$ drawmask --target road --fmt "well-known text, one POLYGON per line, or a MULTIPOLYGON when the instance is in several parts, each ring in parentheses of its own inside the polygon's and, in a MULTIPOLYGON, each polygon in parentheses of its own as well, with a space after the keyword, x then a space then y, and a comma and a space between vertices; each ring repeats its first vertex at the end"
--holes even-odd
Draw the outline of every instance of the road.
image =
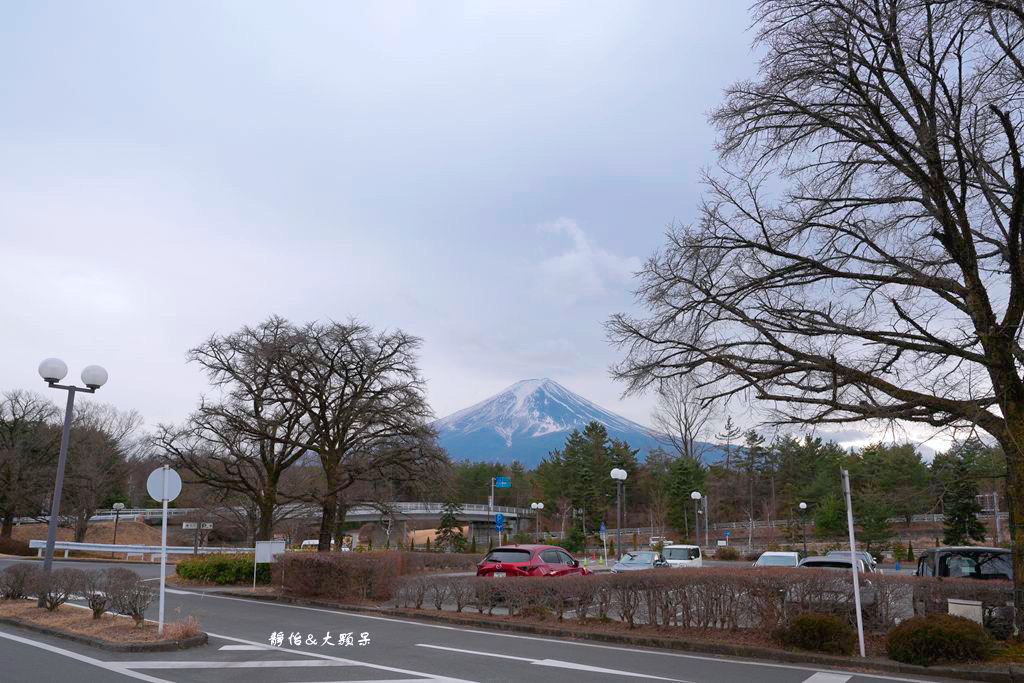
MULTIPOLYGON (((127 683, 136 679, 153 683, 339 683, 411 681, 447 681, 559 683, 564 681, 611 682, 629 680, 652 680, 716 683, 747 681, 769 683, 865 683, 885 681, 918 681, 926 679, 822 670, 810 667, 581 642, 437 624, 415 620, 216 596, 200 591, 173 590, 167 597, 167 614, 173 619, 191 614, 199 618, 211 638, 207 647, 172 653, 113 653, 7 626, 0 626, 0 677, 3 683, 37 683, 41 681, 73 681, 77 683, 127 683), (339 634, 352 634, 352 645, 339 645, 339 634), (270 644, 273 633, 280 633, 284 642, 279 646, 270 644), (301 645, 288 642, 293 633, 301 639, 301 645)), ((134 566, 146 578, 158 577, 159 567, 134 566)), ((104 563, 74 563, 81 568, 96 568, 104 563)), ((0 560, 1 568, 13 560, 0 560)))

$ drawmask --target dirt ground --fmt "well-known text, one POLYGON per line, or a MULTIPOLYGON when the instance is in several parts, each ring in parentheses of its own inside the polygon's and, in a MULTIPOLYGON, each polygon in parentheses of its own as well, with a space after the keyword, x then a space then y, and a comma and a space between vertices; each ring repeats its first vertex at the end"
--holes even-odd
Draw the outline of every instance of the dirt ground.
POLYGON ((168 622, 165 626, 165 634, 163 638, 159 637, 156 624, 147 623, 137 628, 131 618, 106 613, 98 620, 93 619, 91 611, 65 604, 52 613, 37 607, 34 600, 0 600, 0 616, 13 617, 20 620, 113 642, 126 643, 147 643, 165 640, 176 640, 200 632, 198 622, 185 620, 174 623, 168 622))
MULTIPOLYGON (((122 519, 118 522, 117 535, 118 544, 134 544, 159 545, 161 541, 161 532, 159 527, 152 527, 140 522, 129 519, 122 519)), ((86 533, 85 542, 94 543, 113 543, 114 521, 91 522, 86 533)), ((47 525, 40 523, 35 524, 23 524, 15 526, 12 533, 13 538, 26 541, 33 540, 45 540, 47 536, 47 525)), ((57 541, 74 541, 74 529, 60 527, 57 531, 57 541)))

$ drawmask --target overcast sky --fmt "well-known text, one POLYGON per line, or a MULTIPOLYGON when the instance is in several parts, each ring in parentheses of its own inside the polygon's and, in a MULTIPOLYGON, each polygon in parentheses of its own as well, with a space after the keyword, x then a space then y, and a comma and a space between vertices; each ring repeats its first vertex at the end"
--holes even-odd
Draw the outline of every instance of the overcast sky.
POLYGON ((56 354, 68 363, 74 378, 86 363, 104 364, 112 377, 101 398, 141 412, 149 424, 180 421, 192 409, 206 381, 184 362, 185 351, 212 333, 226 333, 276 313, 298 322, 355 317, 380 328, 400 328, 423 337, 422 367, 438 417, 470 405, 522 378, 548 377, 637 422, 650 424, 650 398, 619 399, 622 387, 609 380, 608 367, 619 358, 605 340, 602 324, 612 312, 632 309, 632 274, 661 243, 666 224, 693 220, 699 200, 698 172, 714 162, 714 132, 705 119, 728 84, 756 73, 746 3, 705 1, 272 3, 245 2, 6 3, 0 13, 0 235, 2 239, 0 388, 45 388, 35 371, 41 358, 56 354))

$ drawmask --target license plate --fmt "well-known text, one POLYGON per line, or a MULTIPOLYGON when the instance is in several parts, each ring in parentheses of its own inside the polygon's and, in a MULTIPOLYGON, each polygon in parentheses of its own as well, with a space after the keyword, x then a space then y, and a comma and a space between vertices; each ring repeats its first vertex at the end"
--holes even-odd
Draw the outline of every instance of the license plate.
POLYGON ((506 577, 506 573, 504 572, 494 572, 491 576, 498 578, 502 578, 506 577))

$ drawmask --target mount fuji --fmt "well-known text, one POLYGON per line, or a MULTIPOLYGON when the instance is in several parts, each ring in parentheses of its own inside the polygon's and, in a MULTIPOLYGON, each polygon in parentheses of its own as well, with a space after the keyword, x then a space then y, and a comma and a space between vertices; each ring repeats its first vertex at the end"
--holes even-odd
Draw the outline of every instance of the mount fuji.
POLYGON ((633 449, 640 449, 641 459, 649 451, 663 444, 655 431, 606 410, 550 379, 531 379, 518 382, 488 399, 436 421, 433 425, 438 432, 440 444, 445 447, 453 460, 494 461, 509 463, 515 460, 532 469, 553 450, 563 448, 567 438, 575 428, 581 430, 590 422, 595 421, 604 425, 610 437, 626 441, 633 449))

